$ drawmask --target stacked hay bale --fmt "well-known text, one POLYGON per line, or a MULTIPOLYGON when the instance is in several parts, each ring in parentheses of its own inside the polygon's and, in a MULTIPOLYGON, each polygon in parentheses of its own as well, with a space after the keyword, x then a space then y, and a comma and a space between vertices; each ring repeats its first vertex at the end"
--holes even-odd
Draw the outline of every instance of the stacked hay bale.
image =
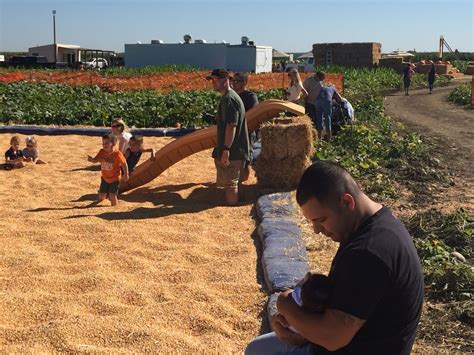
POLYGON ((313 137, 312 122, 308 116, 277 118, 263 125, 260 130, 262 144, 261 153, 256 162, 255 167, 258 187, 262 189, 281 190, 291 190, 296 188, 302 175, 305 170, 311 163, 310 159, 313 153, 313 137))

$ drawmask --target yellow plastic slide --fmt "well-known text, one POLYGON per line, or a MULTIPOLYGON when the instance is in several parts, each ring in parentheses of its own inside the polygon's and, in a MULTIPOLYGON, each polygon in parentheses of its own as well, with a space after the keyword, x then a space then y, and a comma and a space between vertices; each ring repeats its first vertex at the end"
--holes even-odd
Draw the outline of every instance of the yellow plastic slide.
MULTIPOLYGON (((179 138, 165 146, 156 153, 154 160, 150 159, 141 164, 136 168, 128 181, 120 184, 120 191, 123 192, 136 188, 145 184, 158 177, 161 173, 174 164, 191 155, 201 151, 215 147, 216 143, 216 126, 196 131, 179 138)), ((285 101, 277 100, 266 100, 253 108, 246 113, 247 124, 249 132, 253 132, 264 122, 278 116, 281 112, 288 111, 298 115, 304 115, 304 108, 299 105, 285 101)))

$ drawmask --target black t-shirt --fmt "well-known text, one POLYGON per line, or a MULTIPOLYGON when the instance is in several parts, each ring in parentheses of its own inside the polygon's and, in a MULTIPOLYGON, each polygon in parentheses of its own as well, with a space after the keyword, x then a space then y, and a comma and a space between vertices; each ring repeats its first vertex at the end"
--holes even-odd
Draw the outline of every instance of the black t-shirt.
MULTIPOLYGON (((366 321, 349 345, 335 353, 340 354, 409 355, 412 348, 418 323, 420 318, 423 299, 423 278, 420 262, 412 239, 405 227, 392 213, 388 208, 384 207, 362 224, 345 244, 341 244, 333 261, 329 275, 333 288, 329 308, 336 309, 355 316, 366 321)), ((317 353, 326 353, 318 350, 317 353)))
POLYGON ((253 92, 246 90, 244 90, 238 94, 242 100, 244 104, 245 110, 246 112, 258 104, 258 99, 257 95, 253 92))
MULTIPOLYGON (((5 161, 8 157, 9 160, 15 160, 24 156, 21 150, 14 150, 12 147, 5 152, 5 161)), ((5 164, 8 166, 13 166, 13 164, 7 163, 5 164)))
POLYGON ((129 171, 129 173, 133 172, 134 171, 135 167, 140 159, 142 153, 141 151, 137 152, 133 152, 129 149, 127 149, 128 154, 128 158, 126 158, 127 163, 129 171))

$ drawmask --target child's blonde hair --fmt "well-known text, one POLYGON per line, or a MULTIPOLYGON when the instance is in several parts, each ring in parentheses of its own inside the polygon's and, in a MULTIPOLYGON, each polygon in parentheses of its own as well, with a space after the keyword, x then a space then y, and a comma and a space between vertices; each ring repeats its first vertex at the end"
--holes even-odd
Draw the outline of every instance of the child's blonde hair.
POLYGON ((34 148, 37 148, 37 141, 35 137, 27 136, 25 139, 25 143, 28 145, 30 143, 32 144, 34 148))
POLYGON ((19 136, 14 136, 12 137, 11 137, 10 141, 10 145, 14 144, 13 143, 13 142, 17 142, 20 143, 20 139, 19 136))
POLYGON ((295 68, 293 68, 288 71, 288 74, 291 78, 291 84, 294 85, 298 83, 302 83, 300 76, 298 72, 295 68))
POLYGON ((117 117, 112 120, 111 126, 119 124, 117 125, 120 125, 122 127, 121 132, 123 132, 128 128, 124 121, 121 117, 117 117))

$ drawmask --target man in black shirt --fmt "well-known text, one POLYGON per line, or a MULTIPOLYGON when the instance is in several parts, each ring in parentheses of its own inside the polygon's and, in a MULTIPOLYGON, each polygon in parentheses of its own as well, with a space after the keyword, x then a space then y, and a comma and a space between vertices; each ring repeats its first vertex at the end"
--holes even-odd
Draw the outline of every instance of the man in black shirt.
MULTIPOLYGON (((248 81, 248 75, 245 73, 235 73, 232 79, 232 87, 237 93, 243 101, 246 113, 248 111, 258 104, 258 98, 256 94, 246 88, 248 81)), ((242 173, 242 181, 247 181, 250 174, 250 163, 253 156, 253 152, 252 147, 254 143, 258 140, 257 132, 249 132, 250 150, 250 160, 245 163, 244 169, 242 173)))
POLYGON ((291 296, 291 290, 280 293, 277 303, 278 313, 271 322, 275 335, 263 335, 266 345, 256 339, 248 346, 247 353, 253 353, 264 346, 270 352, 283 350, 283 352, 306 351, 318 354, 360 354, 365 355, 410 354, 421 313, 423 297, 423 279, 420 262, 412 240, 406 229, 389 209, 371 200, 344 169, 335 163, 318 161, 307 169, 300 181, 296 197, 305 217, 311 221, 315 233, 321 233, 340 244, 329 273, 332 289, 328 309, 322 314, 307 312, 296 304, 291 296), (290 324, 299 334, 289 331, 290 324))
POLYGON ((258 104, 258 100, 257 95, 253 92, 247 89, 248 79, 248 75, 245 73, 235 73, 232 79, 232 88, 238 93, 244 104, 245 110, 246 112, 258 104))

